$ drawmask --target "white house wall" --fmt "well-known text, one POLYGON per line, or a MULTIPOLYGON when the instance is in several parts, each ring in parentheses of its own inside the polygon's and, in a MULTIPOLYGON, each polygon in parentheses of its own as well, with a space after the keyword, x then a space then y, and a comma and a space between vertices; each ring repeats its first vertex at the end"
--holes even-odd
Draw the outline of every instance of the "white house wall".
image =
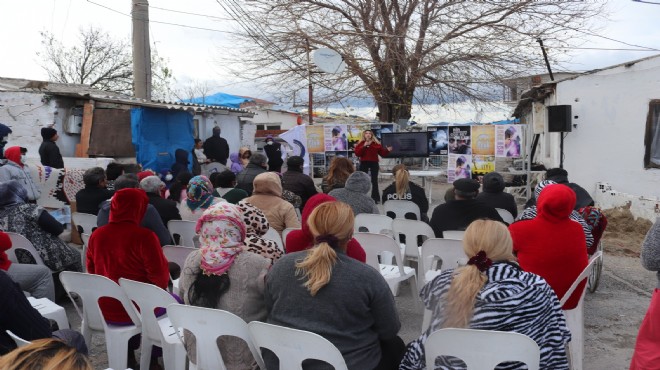
MULTIPOLYGON (((660 57, 638 62, 628 67, 622 66, 558 83, 555 97, 548 98, 547 105, 553 105, 555 98, 558 105, 572 105, 573 124, 577 125, 566 137, 564 145, 564 168, 568 171, 570 180, 581 185, 593 195, 599 182, 604 182, 619 192, 644 197, 660 197, 660 169, 645 169, 643 160, 645 151, 644 140, 649 103, 653 99, 660 99, 660 57)), ((559 151, 559 134, 550 134, 555 136, 551 147, 552 157, 558 159, 559 151)))
POLYGON ((221 136, 227 140, 230 149, 230 153, 237 152, 241 145, 241 134, 239 118, 234 114, 208 114, 199 122, 199 138, 205 140, 212 136, 212 128, 217 125, 221 128, 221 136))
POLYGON ((281 130, 288 130, 296 126, 298 117, 295 113, 286 113, 278 111, 272 110, 255 110, 254 113, 255 113, 254 117, 249 119, 253 123, 258 125, 263 124, 265 125, 270 124, 274 125, 279 124, 281 130))
POLYGON ((44 99, 44 93, 18 92, 0 92, 0 122, 10 127, 12 131, 6 147, 18 145, 28 149, 27 157, 32 158, 39 158, 38 149, 42 141, 40 133, 41 128, 54 125, 61 138, 56 142, 63 157, 73 157, 75 153, 75 147, 80 141, 80 135, 70 135, 63 132, 63 121, 68 118, 69 108, 65 102, 53 98, 49 100, 44 99))

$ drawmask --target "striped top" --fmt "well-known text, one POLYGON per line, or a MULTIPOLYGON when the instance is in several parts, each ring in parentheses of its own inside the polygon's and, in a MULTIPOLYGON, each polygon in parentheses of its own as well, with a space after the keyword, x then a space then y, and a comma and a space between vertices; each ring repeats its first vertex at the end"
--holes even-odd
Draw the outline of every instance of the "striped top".
MULTIPOLYGON (((529 336, 539 345, 541 353, 540 368, 556 370, 569 369, 565 345, 570 339, 570 333, 566 326, 565 318, 557 297, 552 289, 542 277, 522 270, 516 264, 508 262, 496 263, 487 270, 488 281, 477 295, 474 312, 469 329, 508 331, 515 332, 529 336)), ((452 280, 453 270, 446 270, 421 289, 420 296, 426 308, 433 311, 430 327, 419 338, 409 344, 405 355, 398 370, 407 370, 426 369, 424 347, 425 340, 433 332, 442 328, 444 299, 452 280)), ((451 358, 439 357, 433 369, 464 369, 462 362, 451 358)), ((527 369, 524 364, 513 362, 499 364, 497 370, 527 369)))
MULTIPOLYGON (((587 248, 592 247, 594 243, 594 239, 591 232, 591 228, 577 211, 572 211, 569 216, 570 219, 574 221, 579 223, 583 230, 585 235, 586 242, 587 248)), ((529 220, 536 218, 538 213, 537 206, 532 206, 523 210, 517 217, 516 221, 529 220)))

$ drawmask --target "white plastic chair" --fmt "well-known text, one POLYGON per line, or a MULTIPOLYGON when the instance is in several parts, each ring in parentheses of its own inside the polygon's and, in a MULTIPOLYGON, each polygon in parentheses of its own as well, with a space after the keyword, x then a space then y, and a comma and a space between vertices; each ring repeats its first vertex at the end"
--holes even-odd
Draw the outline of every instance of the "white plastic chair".
POLYGON ((93 231, 93 230, 97 228, 97 216, 93 214, 74 212, 71 216, 74 224, 75 224, 79 234, 85 233, 90 235, 93 231))
POLYGON ((188 247, 195 247, 194 237, 196 236, 195 226, 196 228, 196 222, 183 220, 170 220, 167 225, 167 227, 172 237, 173 241, 177 242, 176 241, 175 235, 179 235, 179 242, 175 245, 182 245, 188 247))
POLYGON ((12 232, 5 232, 9 236, 12 243, 12 247, 8 250, 6 252, 10 261, 14 263, 19 263, 16 254, 16 250, 23 250, 29 252, 35 260, 37 265, 45 265, 40 255, 32 243, 26 238, 22 235, 12 232))
POLYGON ((500 208, 495 208, 498 213, 504 222, 510 225, 511 224, 515 221, 514 217, 513 216, 508 210, 500 208))
POLYGON ((257 349, 266 348, 270 350, 279 358, 279 369, 296 370, 303 370, 302 362, 307 359, 314 359, 323 361, 333 366, 335 370, 348 370, 347 366, 341 352, 329 341, 323 337, 315 333, 254 321, 248 324, 250 335, 254 344, 257 349))
MULTIPOLYGON (((221 336, 234 336, 244 340, 260 368, 265 369, 259 350, 253 345, 247 325, 241 318, 227 311, 186 305, 172 304, 167 307, 168 315, 175 329, 186 329, 194 335, 196 340, 196 363, 194 367, 199 370, 205 370, 216 369, 225 370, 226 368, 217 344, 217 338, 221 336)), ((177 330, 180 340, 185 343, 182 337, 182 330, 177 330)))
POLYGON ((18 348, 31 344, 31 342, 24 339, 18 336, 9 330, 6 330, 6 332, 11 338, 15 343, 18 348))
POLYGON ((428 283, 441 272, 438 270, 454 269, 467 263, 468 258, 464 251, 462 241, 460 240, 437 238, 430 238, 424 242, 421 248, 421 258, 419 275, 424 284, 428 283), (438 262, 438 258, 441 262, 437 270, 433 268, 433 264, 438 262))
POLYGON ((417 220, 421 220, 421 214, 419 206, 413 202, 408 200, 387 200, 383 205, 385 213, 389 217, 389 212, 391 212, 395 215, 395 219, 405 219, 406 214, 410 213, 414 214, 417 220))
POLYGON ((284 246, 281 235, 276 230, 271 227, 268 230, 262 237, 264 239, 275 241, 279 249, 283 252, 285 251, 284 246))
POLYGON ((393 221, 390 217, 384 215, 372 214, 361 213, 355 217, 354 226, 354 233, 362 232, 366 232, 377 233, 381 234, 384 232, 389 235, 393 235, 393 229, 392 225, 393 221), (360 229, 362 228, 366 229, 366 231, 360 229))
MULTIPOLYGON (((366 252, 366 263, 377 269, 385 279, 394 295, 398 294, 399 282, 411 279, 410 282, 413 297, 417 297, 417 282, 415 270, 409 267, 403 266, 399 244, 393 239, 388 236, 382 234, 368 233, 357 233, 353 236, 360 244, 366 252), (393 253, 397 265, 380 264, 377 257, 385 252, 393 253)), ((419 304, 419 299, 415 298, 415 302, 419 304)))
POLYGON ((171 295, 164 290, 154 285, 127 279, 119 278, 119 284, 127 295, 140 309, 135 313, 141 317, 142 325, 140 369, 148 369, 151 358, 151 350, 154 345, 163 348, 163 362, 166 370, 176 370, 185 368, 186 358, 186 352, 167 315, 156 317, 153 310, 159 307, 165 308, 178 302, 171 295))
MULTIPOLYGON (((181 271, 183 271, 184 265, 188 255, 197 249, 185 246, 175 245, 167 245, 162 247, 163 252, 167 260, 178 265, 181 271)), ((173 279, 170 277, 172 281, 172 286, 175 293, 178 292, 179 284, 179 279, 173 279)))
POLYGON ((291 231, 298 230, 300 230, 300 228, 285 228, 282 232, 282 237, 283 245, 286 251, 286 239, 288 235, 291 231))
POLYGON ((422 221, 397 218, 393 220, 393 229, 395 237, 395 240, 399 241, 401 235, 405 235, 405 241, 403 253, 404 264, 407 261, 418 261, 421 253, 421 247, 418 246, 418 237, 422 236, 427 239, 434 238, 434 231, 428 224, 422 221))
POLYGON ((462 240, 464 236, 465 232, 464 230, 447 230, 443 231, 443 238, 448 239, 462 240))
POLYGON ((536 342, 528 336, 519 333, 469 329, 446 328, 433 332, 424 343, 426 364, 429 369, 434 369, 435 359, 439 356, 450 356, 460 358, 466 365, 467 369, 493 369, 502 362, 513 361, 521 362, 527 365, 528 370, 538 370, 540 365, 540 350, 536 342))
MULTIPOLYGON (((571 340, 569 343, 569 347, 572 369, 577 370, 583 370, 584 340, 584 300, 586 287, 585 283, 578 303, 574 309, 563 310, 566 317, 566 323, 568 328, 571 332, 571 340)), ((582 282, 589 277, 593 270, 593 266, 602 258, 602 251, 597 251, 591 258, 588 264, 576 279, 561 299, 559 304, 564 305, 582 282)))
POLYGON ((131 337, 141 333, 141 319, 136 315, 133 305, 119 285, 104 276, 66 271, 62 271, 59 276, 64 288, 67 292, 82 319, 81 330, 87 344, 91 342, 93 332, 103 332, 105 336, 109 367, 116 369, 127 369, 128 342, 131 337), (110 297, 118 300, 129 315, 133 325, 121 326, 108 324, 103 317, 98 302, 100 297, 110 297), (82 314, 71 296, 72 291, 78 294, 83 304, 82 314))
POLYGON ((60 329, 69 329, 70 327, 67 315, 65 309, 47 298, 41 298, 27 297, 28 300, 31 306, 38 311, 40 315, 48 319, 55 321, 60 329))

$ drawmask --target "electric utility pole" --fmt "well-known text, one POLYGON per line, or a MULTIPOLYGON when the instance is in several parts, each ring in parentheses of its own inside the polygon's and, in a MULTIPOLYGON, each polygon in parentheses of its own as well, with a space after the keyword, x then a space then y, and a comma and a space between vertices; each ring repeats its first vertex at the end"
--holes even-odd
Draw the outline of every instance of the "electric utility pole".
POLYGON ((148 0, 132 0, 132 42, 133 64, 133 75, 134 79, 133 90, 135 97, 150 100, 151 98, 152 79, 151 68, 151 57, 149 37, 149 7, 148 0))

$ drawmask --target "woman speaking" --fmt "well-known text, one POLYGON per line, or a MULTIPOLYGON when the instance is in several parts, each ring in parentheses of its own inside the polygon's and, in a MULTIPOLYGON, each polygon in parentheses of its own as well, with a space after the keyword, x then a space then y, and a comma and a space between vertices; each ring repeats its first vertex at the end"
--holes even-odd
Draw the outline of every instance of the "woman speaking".
POLYGON ((378 139, 376 138, 371 130, 365 130, 362 134, 362 138, 355 147, 354 151, 356 156, 360 159, 360 163, 359 170, 368 173, 370 172, 372 186, 371 193, 371 197, 376 203, 380 203, 380 194, 378 186, 379 159, 379 155, 384 157, 388 155, 392 149, 392 146, 383 147, 378 139))

